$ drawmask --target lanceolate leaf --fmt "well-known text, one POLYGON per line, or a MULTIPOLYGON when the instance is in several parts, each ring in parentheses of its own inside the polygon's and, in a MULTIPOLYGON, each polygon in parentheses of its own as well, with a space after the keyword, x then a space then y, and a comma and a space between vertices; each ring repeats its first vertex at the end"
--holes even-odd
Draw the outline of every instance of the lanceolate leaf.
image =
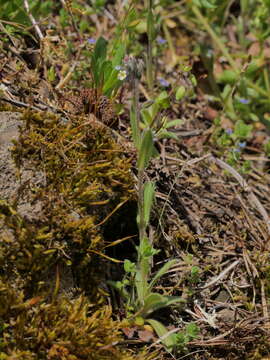
POLYGON ((124 43, 122 43, 118 42, 116 50, 114 56, 112 60, 112 65, 114 69, 116 67, 114 66, 120 65, 124 56, 126 48, 124 43))
POLYGON ((138 167, 139 170, 144 170, 148 165, 151 158, 153 154, 154 147, 153 142, 153 136, 152 131, 153 130, 149 129, 144 132, 142 142, 139 150, 138 167))
POLYGON ((146 126, 149 126, 150 125, 152 121, 152 117, 148 108, 141 110, 141 112, 142 118, 146 126))
POLYGON ((175 140, 179 140, 179 137, 174 133, 170 131, 168 131, 164 129, 165 130, 161 130, 158 134, 158 138, 160 139, 167 138, 171 138, 175 140))
POLYGON ((165 126, 166 130, 168 128, 174 127, 180 125, 184 124, 183 123, 183 120, 181 119, 174 119, 176 120, 168 121, 165 126))
POLYGON ((167 336, 165 335, 168 334, 168 330, 167 329, 163 324, 156 320, 152 319, 148 319, 147 321, 152 327, 160 338, 164 338, 161 341, 166 347, 170 352, 176 344, 175 342, 175 338, 172 333, 167 336))
POLYGON ((147 182, 144 186, 144 218, 145 226, 148 226, 150 217, 151 210, 154 198, 155 188, 154 184, 151 182, 147 182))
POLYGON ((103 60, 103 62, 106 58, 107 52, 107 41, 102 37, 100 37, 97 41, 95 46, 92 58, 94 62, 97 62, 99 60, 103 60))
POLYGON ((100 83, 104 80, 100 81, 100 76, 103 76, 100 72, 104 62, 106 61, 107 49, 107 41, 102 37, 100 37, 97 41, 95 47, 92 57, 91 62, 91 67, 96 87, 98 87, 100 83))
POLYGON ((153 312, 160 309, 161 308, 169 306, 180 302, 185 302, 180 297, 172 296, 166 296, 156 293, 151 293, 145 298, 144 303, 144 305, 140 313, 141 316, 145 317, 149 315, 153 312))

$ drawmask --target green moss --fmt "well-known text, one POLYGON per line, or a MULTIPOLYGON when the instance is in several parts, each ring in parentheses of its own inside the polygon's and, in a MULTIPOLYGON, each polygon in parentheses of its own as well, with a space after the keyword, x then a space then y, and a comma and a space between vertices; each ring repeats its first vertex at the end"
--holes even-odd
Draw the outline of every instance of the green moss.
POLYGON ((23 113, 20 137, 14 146, 13 155, 21 174, 27 169, 40 179, 36 182, 31 178, 20 186, 17 202, 11 204, 6 201, 0 201, 0 222, 2 229, 0 247, 0 308, 2 321, 0 328, 0 359, 70 359, 138 359, 115 345, 120 341, 119 323, 112 320, 110 308, 105 306, 99 291, 100 284, 105 280, 106 264, 102 256, 105 245, 104 232, 107 221, 121 205, 134 200, 133 181, 130 172, 130 163, 113 139, 109 130, 90 122, 85 118, 75 118, 70 122, 64 122, 60 117, 53 114, 39 114, 27 110, 23 113), (21 199, 25 199, 32 205, 39 204, 38 214, 31 220, 21 214, 17 206, 21 199), (85 297, 65 294, 65 287, 62 283, 68 268, 71 273, 78 293, 88 295, 85 297))
POLYGON ((19 306, 17 304, 12 307, 12 321, 2 324, 2 339, 0 347, 0 354, 8 356, 7 359, 44 360, 50 359, 73 360, 78 360, 85 359, 89 360, 124 359, 135 359, 130 352, 116 346, 121 339, 120 323, 112 320, 110 307, 103 305, 97 311, 84 296, 72 301, 64 298, 60 298, 56 301, 51 303, 46 303, 40 298, 36 297, 25 302, 19 306))

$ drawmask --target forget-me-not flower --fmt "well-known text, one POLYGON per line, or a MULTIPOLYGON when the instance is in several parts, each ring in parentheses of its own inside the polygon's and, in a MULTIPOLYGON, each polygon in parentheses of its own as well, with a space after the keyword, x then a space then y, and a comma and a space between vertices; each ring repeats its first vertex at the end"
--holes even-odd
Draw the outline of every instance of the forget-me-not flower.
POLYGON ((244 98, 240 98, 239 101, 241 104, 246 104, 244 105, 249 104, 250 101, 249 100, 244 98))
POLYGON ((97 41, 93 38, 88 38, 88 40, 87 40, 89 44, 95 44, 96 42, 97 41))
POLYGON ((162 78, 159 78, 159 80, 160 84, 164 87, 169 87, 170 85, 170 83, 166 80, 162 78))
POLYGON ((156 40, 157 40, 158 44, 163 45, 167 43, 167 40, 163 38, 160 36, 158 36, 156 40))

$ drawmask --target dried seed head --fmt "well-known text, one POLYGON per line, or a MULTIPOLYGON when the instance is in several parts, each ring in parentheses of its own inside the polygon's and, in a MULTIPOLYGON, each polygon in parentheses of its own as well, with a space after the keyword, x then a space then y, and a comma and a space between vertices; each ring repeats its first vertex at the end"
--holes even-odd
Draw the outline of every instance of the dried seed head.
POLYGON ((142 60, 140 59, 136 59, 134 56, 130 55, 126 55, 124 59, 124 66, 127 72, 129 80, 140 79, 143 69, 144 65, 142 60))

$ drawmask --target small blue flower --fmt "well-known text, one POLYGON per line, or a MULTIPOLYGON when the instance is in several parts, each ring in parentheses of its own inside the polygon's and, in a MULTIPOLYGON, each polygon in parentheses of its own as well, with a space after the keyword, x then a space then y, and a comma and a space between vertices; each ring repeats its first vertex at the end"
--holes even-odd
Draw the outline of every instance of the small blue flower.
POLYGON ((156 40, 157 40, 157 42, 161 45, 163 45, 167 43, 166 39, 162 38, 163 37, 158 36, 156 40))
POLYGON ((169 87, 170 85, 170 83, 166 80, 162 78, 159 78, 159 83, 160 81, 161 86, 165 87, 169 87))
POLYGON ((93 38, 88 38, 88 40, 87 40, 89 44, 95 44, 96 42, 97 41, 93 38))
POLYGON ((240 148, 235 148, 233 151, 236 153, 240 153, 241 152, 240 148))
POLYGON ((234 131, 230 128, 226 129, 225 132, 229 135, 231 135, 233 132, 234 131))
POLYGON ((238 145, 239 148, 245 148, 246 146, 246 142, 239 142, 238 145))
POLYGON ((119 65, 117 65, 116 67, 115 65, 115 70, 119 71, 120 70, 123 68, 119 65))
POLYGON ((249 100, 244 98, 240 98, 239 101, 241 103, 247 105, 245 104, 249 104, 250 101, 249 100))

